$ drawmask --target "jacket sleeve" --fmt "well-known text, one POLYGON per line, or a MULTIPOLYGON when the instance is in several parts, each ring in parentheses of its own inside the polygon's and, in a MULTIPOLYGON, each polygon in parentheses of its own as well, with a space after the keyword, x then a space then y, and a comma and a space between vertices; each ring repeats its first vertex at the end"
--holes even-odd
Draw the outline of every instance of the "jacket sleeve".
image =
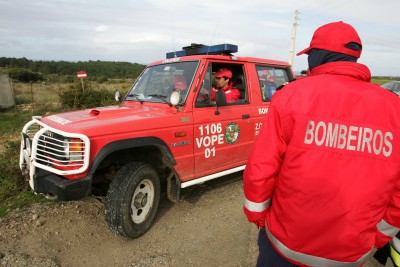
POLYGON ((278 111, 278 105, 273 103, 277 96, 275 94, 270 106, 267 114, 264 120, 260 134, 258 135, 251 152, 243 175, 244 181, 244 193, 245 197, 244 206, 244 211, 249 221, 254 223, 261 228, 265 225, 265 219, 271 203, 276 181, 282 162, 284 153, 286 149, 286 144, 284 140, 284 135, 282 130, 281 115, 278 111))
POLYGON ((376 236, 375 243, 375 247, 382 247, 388 242, 399 232, 400 228, 400 178, 394 189, 394 191, 383 218, 377 225, 378 232, 376 236))

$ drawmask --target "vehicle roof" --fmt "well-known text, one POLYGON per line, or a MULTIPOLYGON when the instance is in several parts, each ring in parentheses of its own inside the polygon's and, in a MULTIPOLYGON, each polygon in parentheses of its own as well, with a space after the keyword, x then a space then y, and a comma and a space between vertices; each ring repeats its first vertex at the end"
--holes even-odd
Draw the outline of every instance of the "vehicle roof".
POLYGON ((289 67, 290 66, 288 62, 281 61, 261 58, 251 57, 241 57, 225 55, 190 55, 192 56, 187 56, 172 58, 165 59, 153 62, 148 64, 148 66, 157 65, 161 64, 177 62, 186 61, 191 61, 205 59, 211 59, 228 61, 233 63, 236 62, 249 62, 265 64, 276 65, 280 66, 289 67))

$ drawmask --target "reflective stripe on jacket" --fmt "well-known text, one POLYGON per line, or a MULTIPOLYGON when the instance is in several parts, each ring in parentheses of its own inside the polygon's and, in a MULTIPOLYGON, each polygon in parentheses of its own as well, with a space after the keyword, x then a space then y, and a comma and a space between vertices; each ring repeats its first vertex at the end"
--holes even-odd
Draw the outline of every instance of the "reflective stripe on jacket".
POLYGON ((396 266, 400 266, 400 241, 398 237, 400 236, 400 233, 396 233, 398 234, 390 241, 390 255, 393 261, 396 266))
POLYGON ((265 220, 270 240, 281 254, 289 260, 300 265, 335 266, 358 266, 363 262, 374 247, 382 247, 399 231, 400 222, 400 99, 392 93, 370 82, 371 76, 367 67, 359 63, 347 62, 333 62, 317 66, 312 72, 310 76, 288 84, 274 95, 262 128, 251 153, 244 174, 244 190, 245 196, 244 211, 249 221, 259 224, 265 220))

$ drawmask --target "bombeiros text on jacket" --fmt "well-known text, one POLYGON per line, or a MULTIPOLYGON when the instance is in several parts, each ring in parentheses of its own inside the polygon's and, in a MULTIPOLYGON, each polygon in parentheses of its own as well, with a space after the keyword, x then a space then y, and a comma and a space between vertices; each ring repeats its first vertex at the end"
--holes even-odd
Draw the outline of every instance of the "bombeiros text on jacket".
POLYGON ((385 131, 378 129, 372 129, 372 128, 321 121, 316 122, 313 120, 309 120, 305 132, 304 143, 308 145, 313 144, 320 146, 331 147, 329 148, 345 149, 350 151, 365 152, 370 154, 381 155, 388 157, 392 154, 393 144, 392 146, 393 137, 393 133, 389 131, 385 131))

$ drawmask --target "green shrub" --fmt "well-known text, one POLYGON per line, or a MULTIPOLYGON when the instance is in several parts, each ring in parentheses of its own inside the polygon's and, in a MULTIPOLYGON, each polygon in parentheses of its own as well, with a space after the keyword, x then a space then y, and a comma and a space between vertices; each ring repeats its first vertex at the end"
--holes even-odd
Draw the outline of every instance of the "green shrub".
POLYGON ((24 69, 11 69, 8 74, 10 78, 17 80, 21 82, 36 82, 40 80, 43 80, 43 76, 39 73, 32 72, 24 69))
POLYGON ((99 76, 101 77, 97 78, 97 82, 99 83, 103 83, 108 81, 108 78, 104 76, 99 76))
POLYGON ((75 76, 73 75, 62 75, 64 76, 60 76, 60 81, 58 82, 63 83, 73 83, 75 80, 75 76))
MULTIPOLYGON (((106 82, 109 84, 123 84, 128 82, 124 79, 110 79, 106 82)), ((131 82, 128 83, 131 84, 131 82)))
POLYGON ((93 89, 91 83, 87 82, 84 83, 84 88, 82 88, 81 82, 77 82, 66 90, 60 93, 60 102, 64 108, 77 109, 83 109, 104 106, 116 104, 114 98, 114 94, 108 90, 104 89, 93 89))

